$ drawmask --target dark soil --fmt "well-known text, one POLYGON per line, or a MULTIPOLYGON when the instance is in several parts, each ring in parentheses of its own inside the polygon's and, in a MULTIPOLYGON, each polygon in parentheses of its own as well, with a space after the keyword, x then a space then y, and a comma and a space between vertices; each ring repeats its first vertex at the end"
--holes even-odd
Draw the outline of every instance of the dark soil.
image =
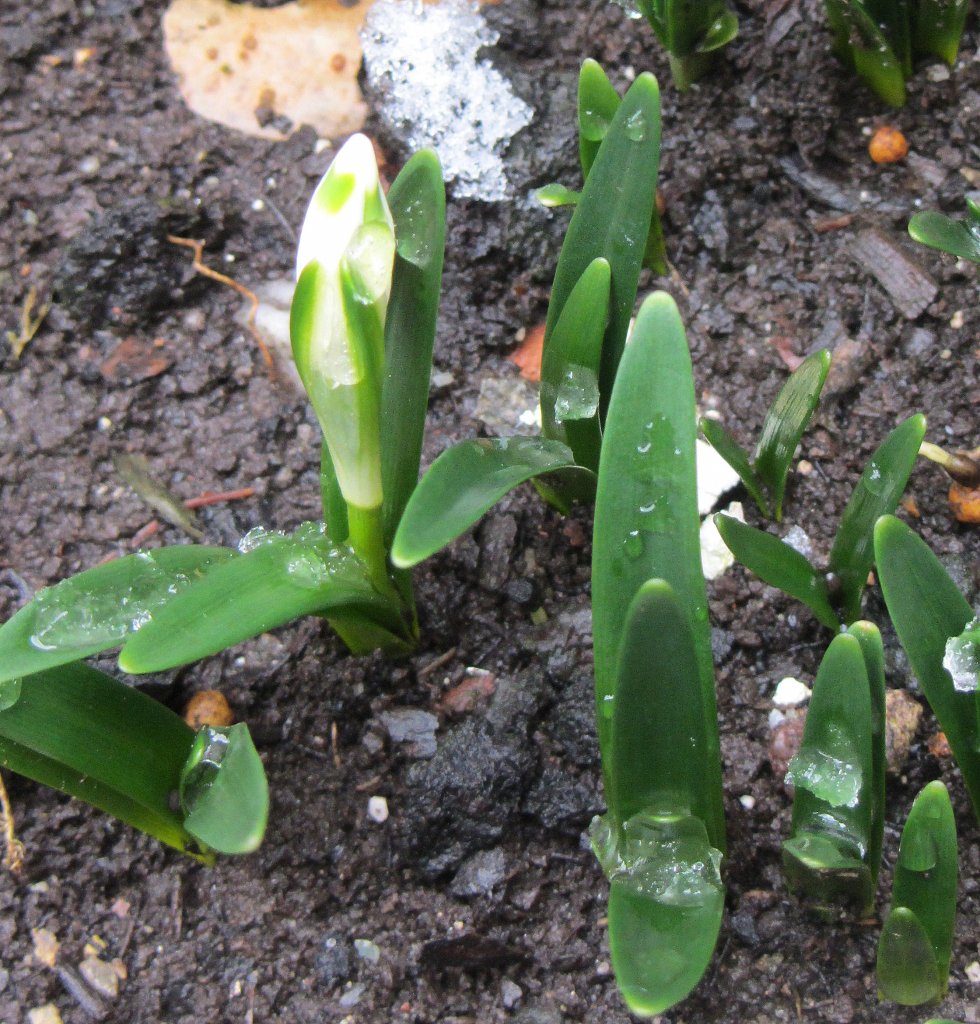
MULTIPOLYGON (((424 639, 410 660, 352 659, 318 622, 306 621, 153 684, 175 709, 199 688, 221 688, 258 739, 273 790, 273 814, 262 851, 206 870, 75 802, 16 778, 7 779, 27 860, 22 878, 0 875, 0 1022, 14 1024, 51 1000, 70 1024, 91 1019, 61 978, 31 959, 33 927, 54 930, 69 968, 96 934, 129 971, 115 1002, 103 1000, 105 1020, 124 1022, 489 1022, 618 1024, 628 1020, 609 970, 604 921, 606 886, 581 834, 602 803, 590 694, 588 514, 563 521, 525 490, 504 501, 475 532, 416 573, 424 639), (437 751, 390 741, 382 715, 403 708, 440 712, 437 751), (497 678, 493 699, 454 719, 438 710, 471 666, 497 678), (379 825, 366 815, 370 796, 386 796, 391 818, 379 825), (376 943, 377 961, 356 954, 354 939, 376 943)), ((29 287, 58 300, 19 361, 0 350, 0 477, 4 526, 0 549, 0 619, 12 613, 34 589, 123 552, 150 514, 112 469, 112 455, 136 451, 179 496, 254 485, 256 499, 201 511, 208 540, 228 544, 257 524, 286 529, 318 515, 316 424, 300 396, 270 378, 248 333, 235 323, 239 296, 191 272, 189 254, 164 242, 169 231, 208 239, 205 258, 248 286, 292 271, 294 241, 273 211, 295 226, 330 154, 315 155, 309 130, 274 145, 206 124, 183 107, 161 48, 161 4, 126 0, 19 2, 0 10, 0 283, 4 328, 16 328, 29 287)), ((508 1, 486 13, 503 35, 493 56, 540 114, 515 145, 527 184, 577 180, 573 111, 576 68, 590 54, 623 86, 634 70, 654 69, 664 86, 663 188, 673 277, 644 284, 673 292, 688 323, 700 398, 749 443, 787 370, 780 353, 835 347, 839 367, 801 453, 814 469, 792 475, 787 511, 825 554, 854 480, 885 432, 914 411, 929 416, 929 439, 964 449, 978 444, 976 352, 980 325, 976 275, 908 242, 903 228, 917 204, 960 214, 968 169, 980 169, 980 32, 972 14, 956 71, 940 82, 919 70, 908 107, 892 115, 834 63, 816 0, 750 0, 737 4, 743 30, 716 77, 678 97, 649 30, 607 3, 508 1), (939 284, 937 296, 911 320, 850 250, 875 225, 939 284), (914 154, 904 163, 884 168, 868 161, 866 129, 887 118, 908 134, 914 154)), ((712 967, 693 995, 663 1022, 920 1022, 930 1014, 877 1004, 873 977, 877 921, 817 924, 785 890, 778 860, 790 802, 768 761, 770 693, 783 674, 811 680, 830 637, 802 607, 735 568, 711 586, 730 843, 728 912, 712 967)), ((434 394, 426 457, 481 429, 472 416, 479 370, 507 376, 516 331, 542 321, 563 219, 520 203, 451 202, 446 287, 435 363, 456 381, 434 394)), ((960 911, 946 1016, 976 1023, 978 986, 965 972, 978 958, 980 836, 956 768, 925 749, 936 724, 927 714, 904 775, 891 783, 879 912, 885 908, 900 828, 915 792, 936 776, 950 783, 961 836, 960 911)), ((917 527, 976 599, 979 534, 952 519, 940 471, 923 463, 910 482, 917 527)), ((892 639, 889 685, 915 688, 892 639)), ((866 615, 883 623, 882 601, 872 588, 866 615)), ((400 143, 374 126, 397 168, 400 143)), ((187 541, 169 527, 149 543, 187 541)))

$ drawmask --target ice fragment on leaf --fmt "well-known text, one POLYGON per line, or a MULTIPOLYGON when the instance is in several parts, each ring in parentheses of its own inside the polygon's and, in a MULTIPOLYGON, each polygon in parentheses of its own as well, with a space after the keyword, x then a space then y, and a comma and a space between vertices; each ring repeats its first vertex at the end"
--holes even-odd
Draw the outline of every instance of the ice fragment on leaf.
POLYGON ((965 693, 976 692, 978 688, 980 669, 980 618, 974 618, 967 626, 962 634, 948 639, 945 648, 943 666, 952 678, 954 688, 959 692, 965 693))
POLYGON ((855 764, 826 752, 810 748, 803 748, 790 762, 786 777, 787 781, 798 787, 806 789, 819 799, 835 807, 856 807, 862 780, 861 772, 855 764))

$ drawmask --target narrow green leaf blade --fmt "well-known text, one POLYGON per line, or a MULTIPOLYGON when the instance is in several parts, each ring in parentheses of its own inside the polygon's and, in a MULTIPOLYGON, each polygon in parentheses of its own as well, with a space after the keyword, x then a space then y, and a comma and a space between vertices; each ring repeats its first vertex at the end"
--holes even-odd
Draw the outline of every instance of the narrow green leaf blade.
POLYGON ((821 663, 814 685, 799 753, 791 760, 787 777, 794 785, 792 839, 784 845, 784 864, 789 882, 819 902, 842 899, 855 903, 862 912, 870 909, 874 895, 867 859, 873 845, 872 826, 876 806, 871 695, 862 645, 853 635, 839 634, 832 642, 821 663), (819 842, 800 841, 815 836, 819 842))
POLYGON ((198 854, 195 841, 183 826, 182 816, 171 807, 170 797, 178 788, 181 770, 190 752, 195 734, 176 714, 140 692, 78 662, 24 677, 19 702, 0 713, 0 765, 85 801, 183 852, 198 854))
POLYGON ((925 417, 914 414, 893 430, 871 457, 844 511, 829 558, 829 571, 838 577, 840 584, 840 610, 845 622, 850 623, 860 617, 861 598, 874 560, 873 539, 874 526, 880 516, 893 513, 907 484, 926 430, 925 417))
POLYGON ((660 148, 659 90, 655 78, 645 73, 637 78, 622 101, 601 144, 570 222, 558 263, 548 311, 544 347, 547 351, 554 328, 574 287, 592 261, 600 256, 609 262, 611 271, 610 319, 604 338, 600 391, 604 397, 610 393, 631 318, 655 197, 660 148))
POLYGON ((766 415, 754 456, 754 468, 759 477, 770 489, 775 506, 775 519, 781 521, 782 507, 788 471, 803 433, 817 405, 831 362, 830 352, 825 349, 811 355, 797 368, 780 391, 766 415))
POLYGON ((188 663, 210 655, 304 615, 328 613, 333 610, 358 610, 367 617, 384 614, 390 605, 367 584, 361 562, 346 547, 298 542, 289 537, 265 544, 221 566, 162 608, 148 624, 130 638, 119 655, 119 665, 125 672, 140 673, 159 671, 188 663))
POLYGON ((543 436, 566 443, 571 449, 577 463, 597 471, 602 432, 599 421, 599 378, 602 348, 608 315, 610 288, 610 265, 601 257, 590 263, 570 294, 542 357, 540 399, 543 436))
POLYGON ((770 508, 763 491, 761 481, 753 468, 745 451, 721 423, 715 420, 702 417, 699 421, 699 428, 707 441, 736 472, 749 494, 753 499, 763 516, 770 517, 770 508))
MULTIPOLYGON (((618 658, 629 605, 644 583, 654 577, 668 582, 692 631, 698 662, 704 722, 713 724, 717 718, 706 596, 701 564, 695 466, 696 411, 690 357, 683 325, 673 300, 664 293, 654 293, 642 305, 613 390, 601 452, 595 516, 592 583, 596 692, 600 744, 605 761, 609 756, 609 721, 601 709, 616 691, 618 658)), ((709 793, 719 804, 706 821, 712 846, 725 850, 724 824, 720 801, 720 759, 716 733, 712 728, 706 761, 713 778, 709 793)))
POLYGON ((885 516, 877 524, 873 535, 880 583, 891 620, 922 689, 948 740, 962 773, 976 813, 980 820, 980 726, 977 719, 977 693, 957 690, 943 664, 949 639, 960 635, 973 617, 973 610, 929 547, 907 526, 893 516, 885 516))
POLYGON ((777 537, 747 525, 730 516, 718 514, 713 518, 721 536, 738 561, 766 582, 778 588, 807 605, 822 624, 836 631, 841 625, 829 601, 825 583, 821 576, 805 557, 777 537))
POLYGON ((914 215, 909 222, 908 231, 911 237, 922 244, 942 251, 957 257, 980 263, 980 231, 966 222, 953 219, 937 212, 925 211, 914 215))
POLYGON ((260 845, 266 828, 269 806, 268 786, 263 765, 246 726, 239 723, 228 728, 206 727, 196 736, 193 748, 182 771, 180 782, 180 800, 185 813, 184 828, 204 845, 224 854, 242 854, 252 852, 260 845))
POLYGON ((385 326, 385 360, 381 404, 382 479, 384 499, 384 536, 389 545, 418 478, 441 285, 445 244, 445 191, 439 159, 432 150, 421 150, 409 160, 392 185, 387 197, 395 224, 397 248, 385 326))
POLYGON ((913 47, 916 54, 933 54, 951 66, 955 63, 971 0, 918 0, 913 9, 913 47))
POLYGON ((192 545, 180 545, 124 556, 84 572, 38 592, 34 600, 15 614, 0 629, 0 681, 28 675, 79 660, 120 645, 131 632, 182 591, 237 554, 233 549, 192 545))
POLYGON ((903 1005, 914 1006, 937 1001, 942 998, 938 966, 927 933, 914 913, 906 907, 896 906, 885 921, 879 941, 877 960, 877 975, 879 998, 895 1001, 903 1005))
POLYGON ((589 473, 576 464, 571 450, 561 442, 535 437, 517 437, 508 439, 484 439, 464 441, 443 452, 426 472, 409 501, 395 535, 391 551, 392 562, 399 568, 408 568, 424 560, 451 542, 472 526, 501 498, 516 486, 542 474, 560 472, 589 473))
POLYGON ((598 62, 590 58, 584 61, 580 73, 578 85, 578 113, 580 156, 583 181, 587 179, 599 150, 600 145, 607 132, 621 101, 620 97, 598 62))

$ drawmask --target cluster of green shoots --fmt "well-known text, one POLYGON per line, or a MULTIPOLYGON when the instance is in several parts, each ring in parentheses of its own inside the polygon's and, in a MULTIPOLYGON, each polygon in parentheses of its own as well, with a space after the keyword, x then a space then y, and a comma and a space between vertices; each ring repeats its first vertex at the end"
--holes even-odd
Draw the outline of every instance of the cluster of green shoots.
MULTIPOLYGON (((409 569, 461 535, 510 489, 529 480, 557 508, 595 501, 592 584, 596 711, 608 811, 589 830, 609 885, 609 937, 615 975, 628 1006, 643 1016, 662 1012, 689 994, 709 965, 723 914, 726 835, 708 606, 701 564, 695 469, 697 422, 691 357, 677 306, 664 292, 646 298, 630 331, 641 268, 661 261, 664 246, 654 203, 661 141, 657 80, 642 73, 621 99, 597 64, 587 61, 580 78, 579 119, 583 188, 577 195, 551 186, 550 199, 574 207, 557 266, 545 331, 541 377, 542 436, 467 440, 445 451, 418 481, 445 237, 445 199, 439 163, 430 151, 414 155, 384 196, 370 142, 357 135, 342 148, 314 193, 301 233, 291 323, 293 355, 322 430, 322 520, 285 533, 253 529, 236 549, 191 544, 123 557, 44 590, 0 629, 0 764, 87 801, 202 859, 253 849, 261 839, 269 804, 264 771, 244 725, 193 733, 173 712, 83 662, 116 647, 122 671, 146 674, 187 664, 307 614, 323 617, 355 652, 410 650, 419 635, 409 569)), ((802 745, 789 770, 797 793, 783 861, 789 882, 822 908, 843 900, 865 913, 872 905, 884 841, 884 661, 878 629, 860 619, 863 590, 876 562, 889 613, 980 812, 980 721, 977 700, 977 623, 971 609, 925 544, 893 516, 925 434, 924 418, 915 415, 895 428, 874 453, 846 508, 826 566, 815 566, 774 534, 719 515, 717 526, 739 561, 804 603, 835 633, 817 675, 802 745)), ((956 841, 946 791, 933 784, 916 800, 902 840, 893 903, 879 951, 882 996, 911 1004, 945 993, 955 906, 956 841)), ((700 421, 707 440, 733 465, 764 519, 782 520, 789 468, 827 376, 830 355, 818 351, 797 368, 773 403, 751 456, 715 422, 700 421)), ((734 26, 720 5, 650 4, 650 19, 666 37, 700 55, 734 26), (711 10, 712 26, 685 36, 674 19, 698 6, 711 10)))
POLYGON ((833 33, 834 49, 840 59, 854 70, 883 101, 895 107, 903 106, 906 100, 906 82, 912 73, 915 59, 926 56, 937 57, 951 66, 955 61, 971 0, 825 0, 826 13, 833 33))

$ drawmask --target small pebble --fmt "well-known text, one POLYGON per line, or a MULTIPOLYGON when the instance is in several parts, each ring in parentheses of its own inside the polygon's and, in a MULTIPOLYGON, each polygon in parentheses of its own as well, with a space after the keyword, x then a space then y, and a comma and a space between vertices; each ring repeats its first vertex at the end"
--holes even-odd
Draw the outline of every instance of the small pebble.
POLYGON ((808 701, 812 691, 800 681, 792 677, 784 677, 777 685, 773 698, 773 703, 778 707, 796 707, 808 701))
POLYGON ((384 796, 373 796, 369 798, 367 810, 368 817, 376 823, 383 824, 389 818, 389 810, 387 801, 384 796))
POLYGON ((513 1009, 519 1002, 523 996, 523 989, 518 985, 509 979, 504 978, 500 985, 501 999, 503 1004, 506 1009, 513 1009))
POLYGON ((950 327, 957 330, 963 327, 965 320, 964 310, 956 310, 950 319, 950 327))
POLYGON ((783 539, 786 544, 794 550, 808 558, 812 555, 812 544, 808 535, 804 529, 794 524, 787 532, 783 539))
POLYGON ((381 954, 380 948, 372 941, 368 939, 358 938, 352 940, 356 955, 361 959, 373 963, 379 962, 381 954))
POLYGON ((97 174, 100 169, 100 161, 97 156, 92 155, 82 159, 79 164, 79 170, 84 175, 92 175, 97 174))
POLYGON ((747 794, 738 798, 741 805, 745 810, 750 811, 755 807, 756 802, 753 796, 747 794))
POLYGON ((965 973, 969 981, 975 985, 980 985, 980 962, 974 961, 966 966, 965 973))
POLYGON ((231 725, 234 721, 234 716, 226 698, 220 691, 208 690, 195 693, 188 702, 184 710, 184 720, 193 730, 199 730, 205 726, 224 727, 231 725))
POLYGON ((348 989, 344 993, 339 1000, 340 1007, 349 1008, 356 1006, 360 1001, 366 990, 366 985, 363 983, 355 983, 348 989))
POLYGON ((63 1024, 61 1015, 57 1007, 50 1003, 43 1006, 30 1010, 27 1015, 28 1024, 63 1024))
POLYGON ((944 64, 936 64, 926 68, 926 75, 929 80, 934 83, 940 83, 949 80, 950 76, 950 70, 948 66, 944 64))
POLYGON ((897 129, 891 126, 881 125, 874 133, 868 145, 869 155, 874 163, 891 163, 901 161, 907 155, 909 147, 905 136, 897 129))
POLYGON ((85 958, 79 965, 79 969, 82 976, 92 989, 100 995, 110 999, 115 999, 119 992, 119 975, 113 965, 98 958, 89 956, 85 958))

